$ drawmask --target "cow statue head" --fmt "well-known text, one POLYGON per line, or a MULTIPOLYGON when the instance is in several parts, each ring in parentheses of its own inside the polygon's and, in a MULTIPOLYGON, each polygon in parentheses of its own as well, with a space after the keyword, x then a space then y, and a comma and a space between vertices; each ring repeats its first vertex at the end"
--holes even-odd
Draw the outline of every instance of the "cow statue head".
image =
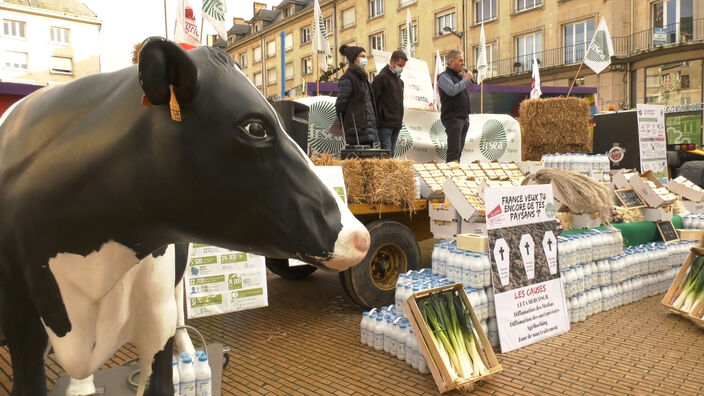
POLYGON ((173 199, 157 199, 150 203, 163 224, 180 224, 178 239, 203 242, 278 258, 294 257, 317 265, 337 270, 343 270, 361 261, 367 253, 370 238, 367 230, 351 213, 339 197, 316 176, 311 162, 284 130, 274 109, 227 54, 217 48, 201 47, 187 52, 174 43, 161 38, 149 38, 143 44, 139 57, 139 82, 157 117, 148 118, 157 149, 152 149, 154 163, 169 177, 158 177, 163 184, 152 188, 169 192, 173 199), (175 100, 180 108, 181 121, 174 121, 170 115, 170 106, 175 100))

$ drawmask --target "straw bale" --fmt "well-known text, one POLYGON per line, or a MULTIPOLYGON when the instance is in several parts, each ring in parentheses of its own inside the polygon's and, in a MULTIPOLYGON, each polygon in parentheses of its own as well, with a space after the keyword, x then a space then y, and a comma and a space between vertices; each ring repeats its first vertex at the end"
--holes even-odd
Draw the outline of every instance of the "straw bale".
POLYGON ((367 202, 374 204, 410 205, 413 201, 415 196, 415 172, 413 168, 413 162, 393 159, 367 159, 363 161, 366 184, 367 202))
POLYGON ((363 166, 362 160, 356 159, 347 159, 339 162, 341 162, 344 177, 348 200, 349 203, 361 203, 369 201, 365 190, 366 178, 363 166))
POLYGON ((644 220, 644 214, 642 210, 638 208, 628 208, 617 206, 615 208, 618 216, 622 218, 624 222, 629 223, 635 222, 639 222, 644 220))
POLYGON ((689 210, 685 207, 681 200, 678 199, 673 205, 673 210, 674 214, 678 215, 682 215, 689 214, 689 210))
POLYGON ((563 230, 570 230, 573 228, 572 215, 571 213, 567 212, 558 212, 557 211, 556 216, 562 226, 563 230))
POLYGON ((591 144, 588 124, 589 114, 589 103, 586 99, 561 97, 545 99, 532 99, 521 101, 519 122, 521 128, 522 160, 539 160, 543 153, 571 153, 588 152, 591 144))
POLYGON ((320 156, 315 156, 311 158, 311 160, 315 166, 339 166, 341 165, 341 161, 331 155, 326 153, 320 156))

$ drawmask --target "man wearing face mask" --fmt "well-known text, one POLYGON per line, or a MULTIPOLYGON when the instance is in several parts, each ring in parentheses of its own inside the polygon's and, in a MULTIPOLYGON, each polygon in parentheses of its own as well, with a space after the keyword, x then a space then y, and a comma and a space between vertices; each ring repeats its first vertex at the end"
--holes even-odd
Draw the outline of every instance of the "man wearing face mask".
POLYGON ((390 156, 394 157, 396 142, 401 128, 404 111, 403 102, 403 98, 404 84, 400 77, 402 71, 408 59, 405 53, 397 50, 392 53, 389 63, 376 75, 371 85, 373 94, 373 98, 376 105, 377 122, 381 149, 389 150, 390 156))
POLYGON ((459 162, 466 138, 469 126, 470 101, 467 88, 473 75, 464 68, 464 61, 463 52, 458 50, 450 50, 447 55, 447 69, 438 76, 438 84, 441 103, 441 121, 446 130, 447 138, 447 155, 446 162, 459 162))
POLYGON ((350 65, 338 82, 339 90, 335 105, 337 114, 341 119, 347 145, 371 145, 378 140, 376 109, 371 88, 365 69, 367 62, 366 51, 361 47, 343 45, 339 48, 340 53, 346 57, 350 65))

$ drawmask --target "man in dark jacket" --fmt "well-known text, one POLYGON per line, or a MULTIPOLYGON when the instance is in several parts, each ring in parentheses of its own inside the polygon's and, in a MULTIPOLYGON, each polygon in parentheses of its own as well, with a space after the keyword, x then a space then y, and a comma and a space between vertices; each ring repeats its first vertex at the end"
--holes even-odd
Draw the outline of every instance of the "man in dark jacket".
POLYGON ((464 71, 464 60, 463 53, 458 50, 451 50, 447 56, 448 65, 445 71, 438 76, 438 84, 441 103, 441 121, 446 130, 447 138, 447 155, 446 162, 459 162, 464 146, 469 125, 470 102, 467 88, 472 78, 472 73, 464 71))
POLYGON ((350 145, 371 145, 378 140, 377 121, 371 87, 364 69, 367 63, 366 52, 362 47, 344 45, 340 46, 340 53, 346 57, 349 63, 348 69, 340 79, 338 83, 339 90, 335 105, 337 114, 341 119, 344 130, 346 143, 350 145))
POLYGON ((405 53, 397 50, 392 53, 389 63, 375 76, 371 85, 376 109, 378 130, 381 149, 389 150, 390 156, 394 157, 396 142, 401 128, 404 111, 403 102, 404 88, 404 84, 400 77, 402 71, 407 61, 407 57, 405 53))

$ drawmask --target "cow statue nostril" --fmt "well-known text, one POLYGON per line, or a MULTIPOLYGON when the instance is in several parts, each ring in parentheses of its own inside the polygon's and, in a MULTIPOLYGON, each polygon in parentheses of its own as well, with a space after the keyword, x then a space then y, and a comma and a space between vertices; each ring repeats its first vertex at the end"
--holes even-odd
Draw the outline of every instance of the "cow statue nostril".
POLYGON ((354 233, 352 237, 352 241, 353 245, 358 251, 366 253, 369 248, 370 244, 370 234, 365 230, 363 231, 359 231, 354 233))

